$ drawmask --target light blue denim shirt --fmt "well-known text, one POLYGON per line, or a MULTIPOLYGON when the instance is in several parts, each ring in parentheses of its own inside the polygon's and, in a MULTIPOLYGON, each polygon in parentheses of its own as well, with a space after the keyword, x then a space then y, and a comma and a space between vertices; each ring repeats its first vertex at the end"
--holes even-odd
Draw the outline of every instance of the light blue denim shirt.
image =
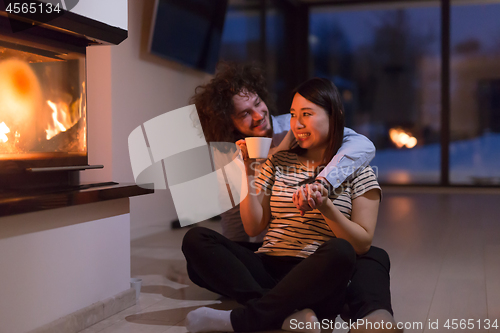
MULTIPOLYGON (((348 128, 344 128, 344 132, 343 143, 337 153, 326 167, 322 171, 318 176, 326 178, 331 185, 335 188, 339 186, 350 176, 355 172, 359 172, 365 168, 375 156, 375 147, 369 139, 362 135, 348 128)), ((285 114, 276 117, 272 116, 273 126, 273 147, 270 151, 271 155, 282 150, 288 150, 297 143, 290 128, 290 122, 291 114, 285 114)))

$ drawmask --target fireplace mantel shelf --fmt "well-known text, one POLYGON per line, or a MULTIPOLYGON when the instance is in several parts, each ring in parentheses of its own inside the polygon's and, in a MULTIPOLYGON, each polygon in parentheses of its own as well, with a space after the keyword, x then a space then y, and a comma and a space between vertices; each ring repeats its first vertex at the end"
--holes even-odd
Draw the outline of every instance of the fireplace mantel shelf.
POLYGON ((113 182, 108 183, 90 184, 83 184, 69 188, 60 189, 44 190, 16 191, 0 191, 0 217, 12 215, 39 211, 104 201, 153 193, 154 190, 142 188, 134 184, 120 184, 113 182))

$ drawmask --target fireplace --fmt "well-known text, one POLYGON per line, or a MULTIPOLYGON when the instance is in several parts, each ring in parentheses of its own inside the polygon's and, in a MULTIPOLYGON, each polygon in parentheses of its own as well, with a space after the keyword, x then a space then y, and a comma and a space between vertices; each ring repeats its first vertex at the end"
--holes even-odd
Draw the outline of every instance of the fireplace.
POLYGON ((54 167, 75 166, 83 166, 87 165, 85 62, 85 55, 74 52, 62 53, 18 43, 0 40, 0 170, 4 173, 19 173, 40 170, 50 170, 54 167))
POLYGON ((88 165, 86 90, 86 49, 90 46, 102 44, 117 45, 127 37, 127 31, 69 11, 47 23, 29 22, 29 29, 12 30, 12 22, 27 23, 27 18, 8 15, 0 0, 0 216, 40 210, 151 193, 130 184, 118 184, 112 181, 98 184, 81 184, 79 180, 80 170, 104 167, 100 165, 88 165))
POLYGON ((0 301, 0 332, 79 332, 91 325, 131 306, 136 302, 135 291, 130 288, 130 197, 153 193, 134 184, 116 183, 101 177, 109 173, 102 173, 96 177, 101 183, 86 184, 79 181, 79 170, 87 168, 95 150, 99 149, 91 135, 98 134, 92 125, 100 120, 104 111, 108 116, 113 110, 102 107, 97 111, 86 103, 87 84, 85 67, 89 66, 86 56, 86 46, 96 44, 119 44, 127 35, 127 0, 83 0, 73 10, 47 23, 14 33, 10 29, 8 17, 2 12, 4 0, 0 0, 0 64, 1 68, 0 97, 1 132, 0 137, 0 235, 1 268, 8 274, 0 274, 0 285, 9 287, 3 289, 0 301))
POLYGON ((118 44, 127 37, 127 31, 110 26, 86 17, 69 12, 47 23, 33 22, 31 28, 13 31, 13 24, 18 22, 26 23, 26 18, 8 15, 0 2, 0 190, 60 187, 78 185, 79 170, 103 166, 88 166, 87 141, 86 77, 86 46, 98 44, 118 44))

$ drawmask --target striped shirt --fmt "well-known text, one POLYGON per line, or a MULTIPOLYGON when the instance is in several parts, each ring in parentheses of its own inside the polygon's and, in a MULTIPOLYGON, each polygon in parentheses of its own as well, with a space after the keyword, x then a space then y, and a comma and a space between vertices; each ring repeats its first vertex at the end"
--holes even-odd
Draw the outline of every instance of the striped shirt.
MULTIPOLYGON (((315 209, 307 212, 303 217, 293 203, 292 196, 298 187, 300 182, 315 176, 313 168, 307 166, 300 162, 297 155, 288 151, 283 151, 277 153, 268 159, 262 167, 260 175, 255 181, 256 186, 270 194, 271 221, 262 246, 256 253, 265 253, 269 255, 301 257, 305 258, 316 251, 319 246, 335 236, 319 211, 315 209)), ((334 193, 329 198, 345 217, 350 219, 352 210, 352 200, 372 189, 380 189, 376 176, 371 167, 370 166, 349 178, 335 190, 337 194, 341 193, 336 199, 334 193)))

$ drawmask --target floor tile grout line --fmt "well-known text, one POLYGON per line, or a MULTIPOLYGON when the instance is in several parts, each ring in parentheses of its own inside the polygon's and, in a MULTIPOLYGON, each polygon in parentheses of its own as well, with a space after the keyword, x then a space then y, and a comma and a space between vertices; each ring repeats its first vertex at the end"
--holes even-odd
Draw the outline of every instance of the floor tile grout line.
MULTIPOLYGON (((447 247, 442 256, 440 268, 438 273, 431 300, 429 304, 428 310, 425 322, 423 324, 423 329, 422 333, 426 331, 426 327, 425 324, 429 322, 430 318, 429 318, 433 302, 436 295, 436 291, 443 271, 446 259, 451 250, 449 247, 447 247)), ((454 230, 451 226, 451 222, 449 218, 447 218, 447 224, 445 228, 444 235, 448 235, 454 230)), ((447 239, 448 243, 451 240, 447 239)))
MULTIPOLYGON (((487 265, 486 244, 487 243, 483 242, 481 243, 482 249, 482 265, 484 284, 484 290, 486 305, 486 318, 489 318, 490 316, 489 298, 488 291, 487 267, 487 265)), ((482 219, 481 224, 481 231, 480 238, 484 240, 485 238, 486 240, 486 227, 482 219)), ((488 328, 487 332, 491 331, 488 328)))
MULTIPOLYGON (((486 299, 486 318, 490 319, 490 309, 489 302, 490 304, 490 299, 488 295, 488 278, 486 264, 486 247, 484 243, 483 244, 483 267, 484 283, 486 299)), ((489 328, 487 332, 490 332, 489 328)), ((483 231, 484 233, 484 228, 483 231)))
MULTIPOLYGON (((178 322, 177 322, 173 325, 171 326, 177 326, 177 324, 181 323, 183 321, 187 318, 187 316, 181 320, 178 322)), ((165 332, 169 332, 167 331, 169 330, 173 327, 168 328, 165 332)), ((179 324, 179 327, 186 327, 184 326, 180 326, 179 324)))

